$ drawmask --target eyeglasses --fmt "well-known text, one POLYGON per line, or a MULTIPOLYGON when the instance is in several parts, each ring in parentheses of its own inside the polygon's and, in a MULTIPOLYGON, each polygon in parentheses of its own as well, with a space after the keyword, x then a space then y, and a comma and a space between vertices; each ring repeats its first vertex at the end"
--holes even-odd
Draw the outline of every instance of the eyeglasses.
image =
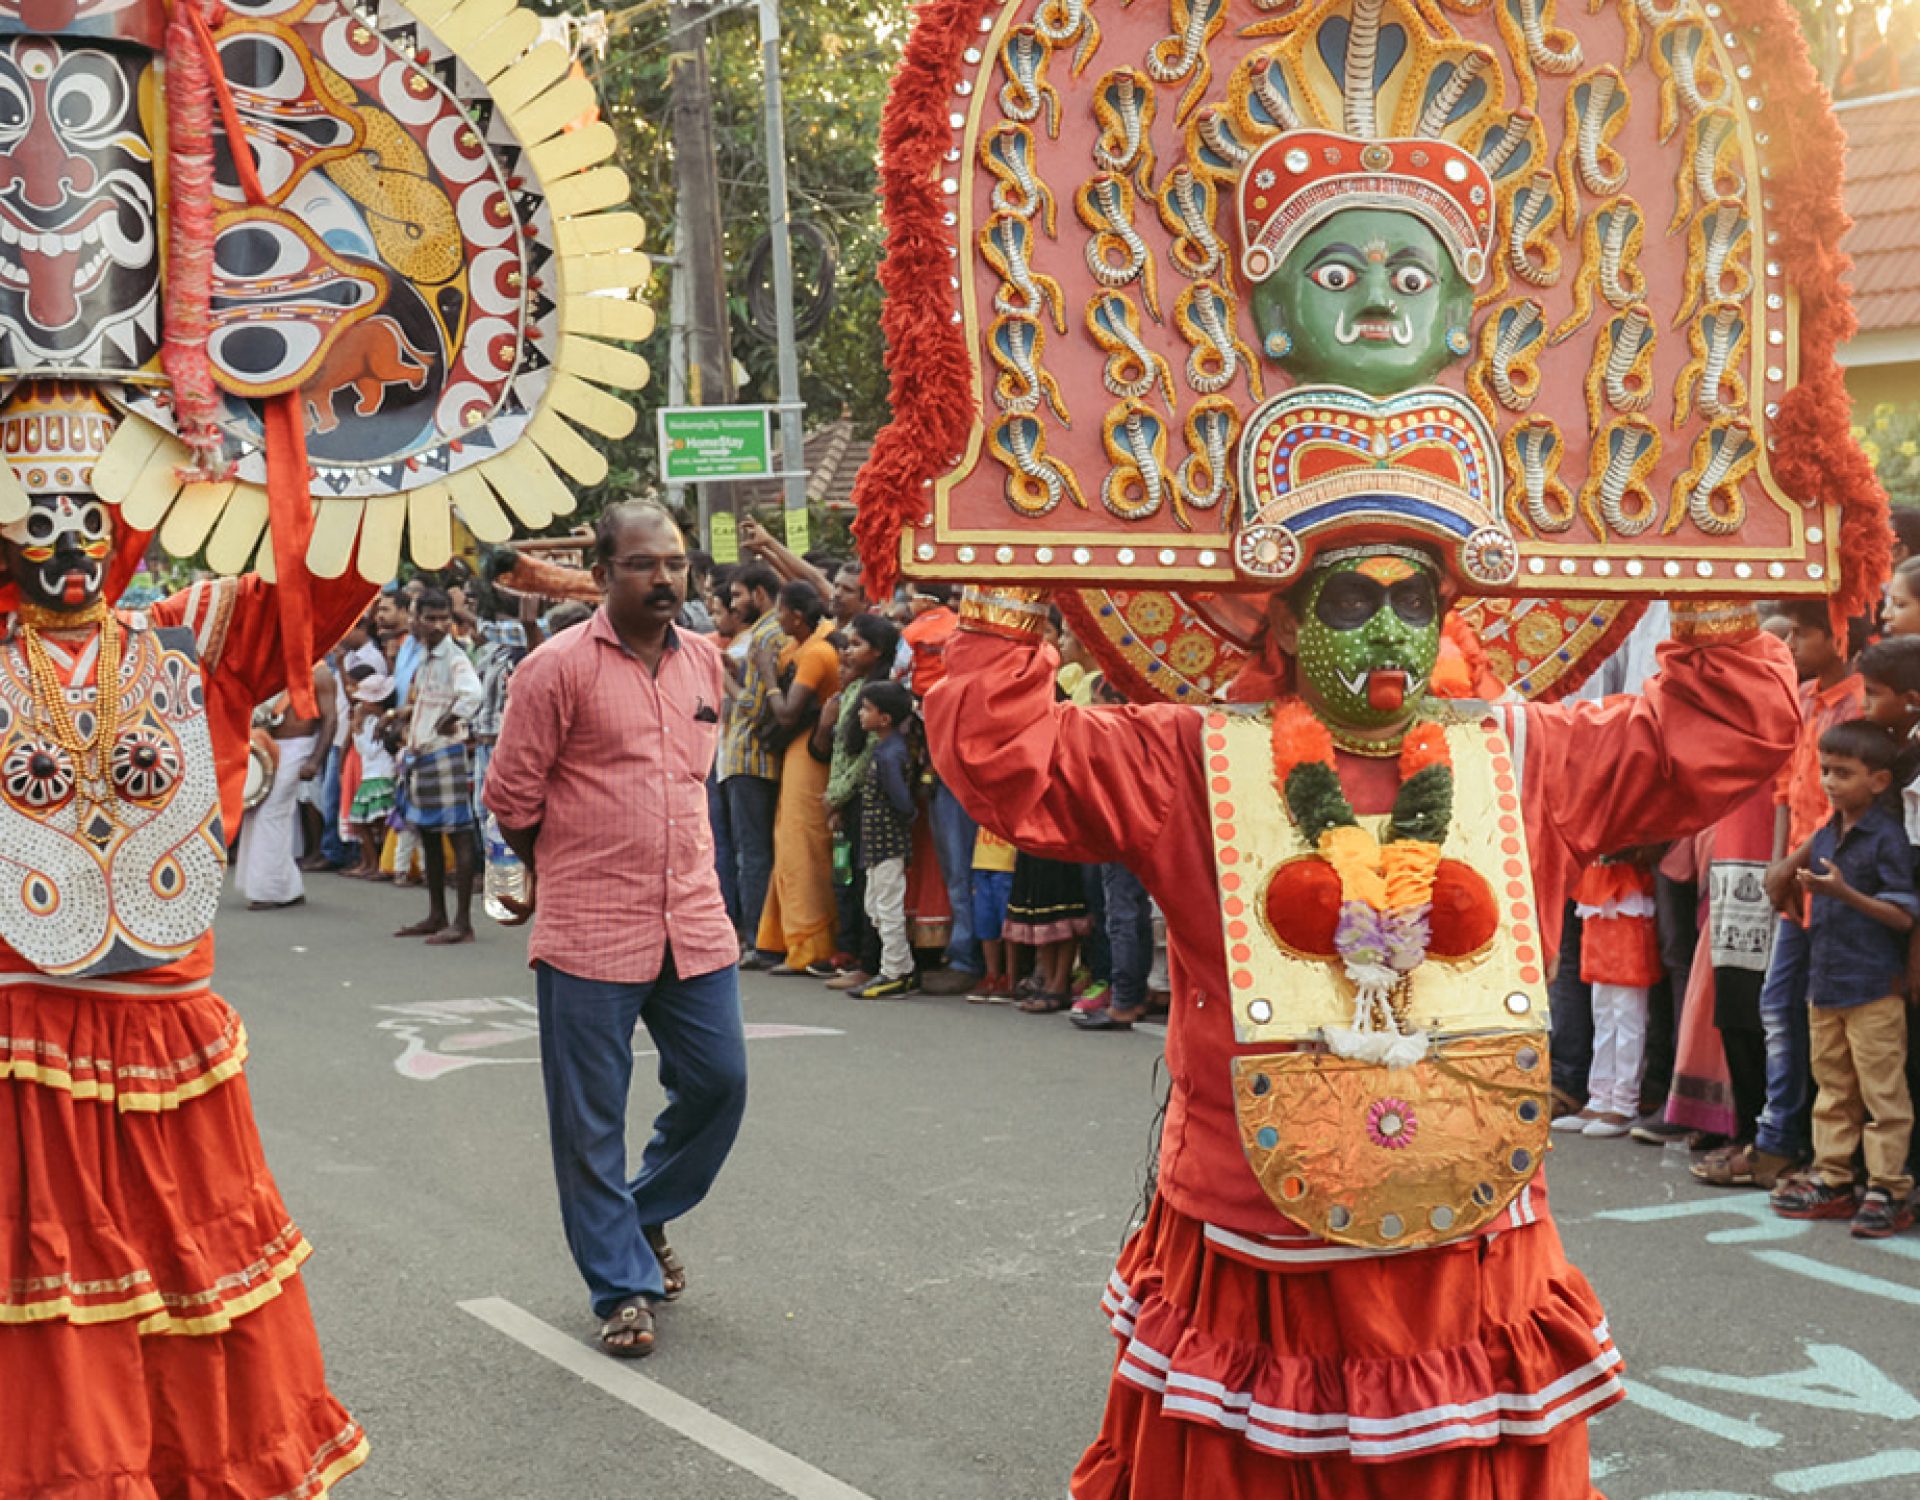
POLYGON ((640 554, 614 559, 612 565, 620 571, 639 574, 652 573, 664 566, 669 573, 675 575, 685 575, 690 571, 691 559, 684 554, 662 558, 640 554))

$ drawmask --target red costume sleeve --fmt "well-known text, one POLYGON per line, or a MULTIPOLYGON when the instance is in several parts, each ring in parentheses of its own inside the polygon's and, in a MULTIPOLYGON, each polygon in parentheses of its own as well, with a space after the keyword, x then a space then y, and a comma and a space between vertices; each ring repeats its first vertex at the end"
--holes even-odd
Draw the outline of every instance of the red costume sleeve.
POLYGON ((1597 701, 1524 707, 1524 799, 1540 917, 1551 948, 1557 945, 1560 909, 1577 873, 1599 855, 1688 836, 1712 824, 1772 777, 1792 751, 1801 718, 1791 659, 1783 642, 1765 634, 1743 644, 1702 646, 1671 642, 1660 646, 1660 671, 1639 695, 1620 695, 1597 701))
POLYGON ((930 751, 941 775, 974 818, 1027 853, 1082 862, 1124 861, 1144 875, 1154 868, 1181 778, 1182 761, 1196 754, 1199 728, 1192 710, 1172 705, 1090 709, 1055 702, 1056 653, 1049 647, 964 630, 956 632, 946 648, 946 677, 926 698, 925 713, 930 751))
MULTIPOLYGON (((220 776, 223 819, 230 838, 239 829, 252 711, 286 687, 277 603, 273 587, 254 573, 234 580, 196 586, 155 604, 147 613, 155 626, 182 626, 193 629, 202 655, 210 730, 220 776)), ((330 650, 379 592, 350 568, 340 579, 313 579, 314 643, 319 652, 330 650)))

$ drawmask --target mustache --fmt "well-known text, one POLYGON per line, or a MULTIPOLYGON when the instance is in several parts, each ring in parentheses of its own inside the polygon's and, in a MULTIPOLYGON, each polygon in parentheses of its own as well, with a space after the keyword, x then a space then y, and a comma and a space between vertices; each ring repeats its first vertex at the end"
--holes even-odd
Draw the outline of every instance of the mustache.
POLYGON ((1358 319, 1350 324, 1343 309, 1336 324, 1335 337, 1341 345, 1352 345, 1361 339, 1359 323, 1388 323, 1390 337, 1395 345, 1406 348, 1412 341, 1411 321, 1406 315, 1394 313, 1383 316, 1372 310, 1364 311, 1358 319))

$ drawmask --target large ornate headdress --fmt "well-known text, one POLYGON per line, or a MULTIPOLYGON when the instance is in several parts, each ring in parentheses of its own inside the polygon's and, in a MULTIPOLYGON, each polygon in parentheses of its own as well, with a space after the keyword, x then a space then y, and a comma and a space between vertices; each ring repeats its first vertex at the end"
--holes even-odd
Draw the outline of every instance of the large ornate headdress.
POLYGON ((1247 0, 1011 0, 997 7, 937 0, 922 10, 885 119, 882 174, 891 238, 884 274, 895 412, 861 480, 859 529, 872 568, 1080 588, 1079 607, 1117 647, 1159 646, 1140 675, 1204 695, 1233 636, 1221 598, 1283 581, 1341 536, 1421 532, 1471 591, 1591 601, 1477 606, 1492 627, 1533 620, 1507 653, 1514 679, 1546 689, 1653 595, 1830 594, 1857 608, 1884 569, 1884 498, 1852 440, 1834 349, 1852 326, 1838 258, 1840 139, 1785 0, 1624 0, 1568 10, 1564 0, 1247 0), (1345 278, 1391 262, 1422 235, 1430 248, 1408 288, 1437 277, 1459 313, 1421 324, 1414 294, 1383 293, 1358 321, 1316 326, 1300 294, 1333 240, 1344 245, 1345 278), (1378 436, 1386 449, 1332 477, 1316 470, 1334 454, 1365 454, 1378 436), (1395 435, 1425 415, 1447 432, 1406 444, 1395 435), (1165 630, 1131 627, 1135 601, 1165 630))
MULTIPOLYGON (((511 0, 414 0, 358 9, 342 0, 0 0, 0 208, 0 379, 86 381, 123 416, 91 479, 129 528, 225 572, 257 567, 282 582, 291 659, 300 654, 301 579, 357 568, 373 582, 391 577, 404 551, 430 569, 449 560, 456 514, 480 541, 499 541, 573 509, 572 483, 597 484, 608 472, 601 441, 631 431, 634 411, 606 389, 642 385, 645 362, 617 345, 649 334, 652 314, 630 295, 651 277, 638 216, 621 212, 627 181, 609 161, 617 144, 567 46, 511 0)), ((0 471, 0 523, 23 503, 0 471)))

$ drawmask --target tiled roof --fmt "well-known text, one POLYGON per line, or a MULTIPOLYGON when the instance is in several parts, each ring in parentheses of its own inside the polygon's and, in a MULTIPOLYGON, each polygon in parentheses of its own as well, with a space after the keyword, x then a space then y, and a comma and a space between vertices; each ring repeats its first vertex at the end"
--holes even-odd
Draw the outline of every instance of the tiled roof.
MULTIPOLYGON (((844 416, 806 434, 804 441, 805 465, 808 472, 807 497, 810 502, 836 508, 851 508, 851 494, 854 480, 872 448, 872 439, 858 437, 852 420, 844 416)), ((784 494, 781 480, 755 480, 736 484, 737 503, 742 507, 781 506, 784 494)))
POLYGON ((1862 334, 1920 327, 1920 146, 1920 91, 1909 91, 1847 103, 1839 114, 1849 142, 1845 161, 1846 205, 1855 222, 1843 245, 1854 258, 1853 289, 1862 334))

